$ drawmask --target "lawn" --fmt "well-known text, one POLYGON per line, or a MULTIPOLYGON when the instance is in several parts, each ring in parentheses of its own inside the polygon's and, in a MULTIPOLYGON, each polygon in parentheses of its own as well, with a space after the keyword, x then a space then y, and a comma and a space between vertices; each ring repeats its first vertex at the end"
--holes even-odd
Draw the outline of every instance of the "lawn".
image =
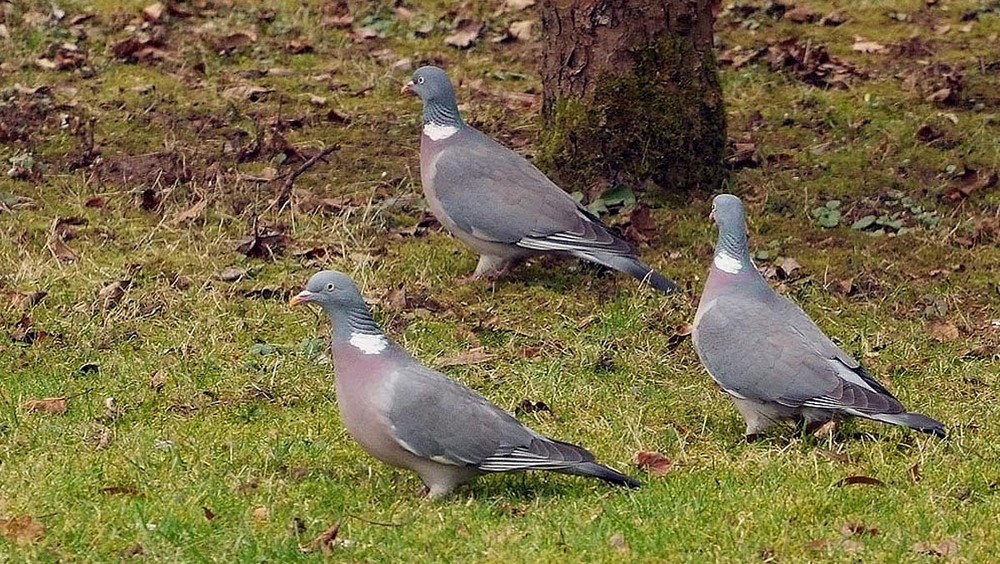
POLYGON ((663 296, 628 277, 565 260, 537 259, 499 282, 455 283, 475 268, 476 256, 430 220, 419 187, 420 102, 398 92, 415 67, 432 61, 450 70, 466 120, 530 157, 539 129, 538 32, 536 7, 501 0, 380 2, 203 0, 157 5, 149 1, 67 0, 55 3, 0 2, 0 424, 0 561, 309 561, 472 560, 495 561, 985 561, 996 554, 1000 508, 1000 188, 1000 58, 1000 4, 982 1, 821 2, 724 4, 715 29, 729 119, 731 190, 746 200, 755 260, 779 290, 798 302, 846 351, 860 359, 909 407, 945 422, 947 441, 872 422, 852 421, 819 438, 789 427, 747 444, 738 412, 701 368, 687 335, 712 253, 711 192, 640 199, 634 207, 611 206, 604 219, 636 238, 642 257, 685 288, 679 295, 663 296), (416 476, 381 465, 358 448, 340 424, 325 344, 330 326, 317 312, 286 303, 322 267, 355 276, 385 331, 421 360, 464 382, 541 432, 586 446, 602 461, 643 480, 645 488, 625 492, 592 480, 551 474, 488 475, 443 501, 422 500, 416 476), (335 143, 339 148, 297 177, 288 204, 272 205, 275 195, 304 161, 335 143), (638 452, 660 453, 666 459, 654 470, 635 466, 638 452), (483 24, 468 49, 454 28, 474 29, 483 24), (656 228, 637 220, 647 208, 656 228))

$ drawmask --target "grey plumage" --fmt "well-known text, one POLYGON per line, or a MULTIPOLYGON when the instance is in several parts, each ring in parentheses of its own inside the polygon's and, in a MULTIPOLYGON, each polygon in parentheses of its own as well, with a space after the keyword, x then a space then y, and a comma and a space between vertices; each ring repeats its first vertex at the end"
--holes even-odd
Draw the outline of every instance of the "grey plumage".
POLYGON ((458 112, 453 88, 447 75, 437 67, 421 67, 404 88, 420 96, 424 104, 424 133, 421 139, 421 178, 426 199, 432 212, 447 229, 478 252, 482 257, 472 278, 501 276, 520 260, 533 254, 546 253, 569 255, 625 272, 664 292, 677 291, 676 285, 639 259, 629 244, 613 234, 592 214, 569 196, 526 159, 465 123, 458 112))
POLYGON ((711 269, 695 318, 693 333, 693 342, 700 359, 712 377, 729 394, 746 421, 748 435, 759 433, 781 419, 801 417, 809 424, 820 423, 846 414, 904 426, 943 437, 946 431, 942 423, 921 414, 908 412, 896 398, 855 360, 835 345, 797 305, 773 291, 750 260, 742 202, 732 194, 715 197, 712 214, 719 227, 719 236, 711 269))
POLYGON ((386 463, 418 472, 433 498, 445 495, 458 485, 484 473, 530 470, 546 470, 598 478, 619 486, 638 487, 639 483, 627 476, 595 462, 592 454, 583 448, 544 436, 524 426, 512 416, 469 388, 421 364, 379 330, 354 283, 341 272, 325 271, 312 276, 305 290, 292 299, 292 304, 308 302, 320 305, 331 318, 334 328, 331 346, 336 369, 336 391, 342 417, 348 430, 367 452, 386 463))

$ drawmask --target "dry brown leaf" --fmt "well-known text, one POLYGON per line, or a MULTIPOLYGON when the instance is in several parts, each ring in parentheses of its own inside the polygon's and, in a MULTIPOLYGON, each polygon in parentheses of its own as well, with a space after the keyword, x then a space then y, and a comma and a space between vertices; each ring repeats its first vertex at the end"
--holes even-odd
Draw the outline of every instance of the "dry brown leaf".
POLYGON ((163 3, 157 2, 147 6, 142 11, 142 15, 145 20, 152 23, 156 23, 160 21, 166 9, 163 3))
POLYGON ((314 539, 308 544, 304 546, 300 546, 300 550, 305 553, 315 552, 318 549, 325 554, 328 554, 333 548, 338 535, 341 524, 338 520, 333 526, 326 530, 314 539))
POLYGON ((131 280, 118 280, 108 283, 99 290, 97 294, 98 300, 98 304, 101 308, 106 310, 115 307, 121 300, 124 296, 126 291, 131 285, 131 280))
POLYGON ((157 392, 162 391, 167 381, 167 374, 165 370, 159 369, 151 376, 149 387, 157 392))
POLYGON ((229 282, 236 282, 246 277, 247 273, 245 269, 233 267, 228 267, 214 274, 213 277, 220 281, 229 282))
POLYGON ((124 486, 117 485, 113 486, 107 486, 99 489, 100 493, 108 495, 142 496, 142 494, 136 487, 127 485, 124 486))
POLYGON ((915 462, 909 469, 909 475, 911 479, 914 483, 920 482, 922 478, 920 464, 919 462, 915 462))
POLYGON ((483 23, 472 19, 461 19, 455 27, 455 32, 445 38, 445 44, 461 49, 469 48, 478 39, 483 27, 483 23))
POLYGON ((27 411, 54 414, 63 414, 67 412, 68 408, 68 401, 66 397, 50 397, 39 399, 26 401, 23 405, 27 411))
POLYGON ((25 293, 17 292, 10 293, 10 302, 13 307, 18 310, 23 310, 32 308, 39 304, 47 295, 46 290, 39 290, 25 293))
POLYGON ((512 38, 522 41, 530 41, 532 38, 532 31, 535 24, 535 20, 525 20, 521 21, 516 21, 511 23, 508 28, 508 32, 512 38))
POLYGON ((885 45, 872 41, 865 40, 861 38, 855 38, 855 41, 852 46, 852 50, 861 53, 877 53, 885 50, 886 49, 885 45))
POLYGON ((202 506, 203 514, 206 520, 211 521, 215 519, 217 515, 207 506, 202 506))
POLYGON ((170 225, 176 226, 200 218, 207 207, 208 202, 207 198, 203 198, 188 208, 176 214, 169 222, 170 225))
POLYGON ((796 259, 789 257, 784 257, 780 265, 777 269, 778 278, 787 279, 797 270, 801 268, 801 266, 796 259))
POLYGON ((535 5, 536 0, 505 0, 503 11, 519 11, 535 5))
POLYGON ((687 323, 676 326, 673 333, 668 340, 668 349, 674 349, 689 337, 693 331, 693 325, 687 323))
POLYGON ((819 18, 819 14, 811 9, 803 6, 798 6, 784 12, 783 18, 796 23, 811 23, 815 21, 819 18))
POLYGON ((840 530, 841 534, 846 537, 855 536, 877 536, 881 531, 876 527, 870 527, 862 523, 849 521, 844 523, 840 530))
POLYGON ((861 485, 884 486, 884 482, 876 478, 859 475, 853 475, 842 479, 833 484, 834 487, 842 487, 848 485, 861 485))
POLYGON ((554 414, 549 405, 542 401, 533 401, 526 398, 519 403, 515 408, 515 414, 542 413, 554 414))
POLYGON ((217 50, 223 52, 227 52, 248 46, 257 42, 257 33, 251 30, 233 33, 215 40, 214 45, 217 50))
POLYGON ((229 88, 223 91, 223 96, 235 100, 248 100, 254 102, 261 100, 267 95, 275 91, 274 89, 261 87, 252 85, 244 85, 229 88))
POLYGON ((924 555, 942 557, 955 556, 958 552, 958 541, 952 537, 935 544, 925 541, 919 542, 914 544, 911 549, 913 552, 924 555))
POLYGON ((53 232, 49 236, 47 242, 47 247, 56 259, 63 262, 72 262, 78 260, 79 254, 67 245, 63 239, 53 232))
POLYGON ((435 364, 438 368, 442 368, 454 366, 471 365, 483 363, 491 361, 497 356, 489 353, 482 347, 477 347, 468 351, 452 356, 438 359, 435 364))
POLYGON ((673 462, 663 454, 653 451, 638 451, 634 457, 634 461, 637 467, 646 471, 651 475, 656 476, 663 476, 669 473, 673 468, 673 462))
POLYGON ((26 544, 34 542, 40 539, 44 533, 44 525, 40 522, 35 520, 30 516, 20 516, 8 519, 0 518, 0 534, 9 539, 20 544, 26 544))
POLYGON ((612 547, 616 549, 621 552, 630 552, 630 547, 625 539, 623 534, 619 532, 616 532, 609 537, 608 544, 612 547))
POLYGON ((259 522, 263 522, 269 520, 270 512, 268 508, 264 506, 258 506, 252 510, 251 516, 254 520, 259 522))
POLYGON ((959 331, 957 327, 947 319, 938 318, 931 321, 926 325, 925 330, 929 336, 938 341, 943 343, 953 341, 959 337, 959 331))

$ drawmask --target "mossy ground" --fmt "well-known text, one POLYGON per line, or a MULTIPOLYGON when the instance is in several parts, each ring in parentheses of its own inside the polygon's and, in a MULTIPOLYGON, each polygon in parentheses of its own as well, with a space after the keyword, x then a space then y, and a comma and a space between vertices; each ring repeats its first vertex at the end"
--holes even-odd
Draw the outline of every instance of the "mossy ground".
MULTIPOLYGON (((715 239, 708 195, 651 212, 661 231, 641 252, 687 291, 665 298, 620 275, 601 275, 568 261, 538 260, 497 284, 455 285, 477 259, 446 233, 417 226, 419 102, 397 94, 406 73, 387 70, 400 58, 440 61, 462 84, 458 94, 472 123, 529 153, 538 132, 537 107, 503 95, 535 89, 535 46, 488 41, 519 13, 495 15, 497 3, 474 3, 468 11, 491 22, 483 39, 463 53, 442 44, 452 9, 444 2, 414 2, 412 24, 394 16, 390 4, 354 5, 355 28, 366 20, 386 37, 355 42, 319 1, 276 3, 270 11, 248 2, 215 2, 190 17, 167 14, 162 58, 129 63, 112 56, 146 2, 65 2, 58 23, 25 23, 34 3, 14 2, 0 56, 5 124, 24 126, 0 148, 0 162, 30 154, 34 164, 26 178, 0 177, 0 287, 4 335, 0 349, 0 560, 23 561, 285 561, 322 559, 299 549, 339 520, 342 524, 331 558, 350 560, 618 561, 919 560, 923 549, 973 563, 993 557, 997 544, 1000 412, 997 349, 1000 342, 996 187, 980 187, 956 204, 942 200, 967 168, 985 173, 1000 167, 996 55, 1000 19, 995 4, 903 1, 890 11, 877 2, 836 3, 849 20, 837 27, 779 21, 759 11, 740 22, 728 11, 717 26, 723 50, 795 36, 870 71, 844 89, 820 89, 760 62, 722 71, 731 137, 750 143, 752 167, 736 170, 736 189, 749 203, 753 247, 803 265, 782 285, 847 351, 862 359, 909 407, 943 419, 952 434, 946 442, 869 422, 850 422, 829 439, 806 438, 791 430, 750 445, 741 440, 742 425, 730 401, 715 389, 687 341, 671 348, 673 328, 691 320, 715 239), (537 430, 589 446, 602 460, 644 478, 646 488, 628 493, 577 478, 537 474, 487 477, 446 502, 419 500, 415 476, 379 465, 358 449, 339 424, 330 368, 316 348, 329 328, 314 312, 288 309, 286 298, 322 265, 356 276, 390 335, 430 365, 480 347, 493 359, 445 370, 511 411, 528 398, 552 408, 519 415, 537 430), (848 229, 860 215, 901 210, 899 191, 941 218, 937 228, 921 227, 883 236, 848 229), (311 155, 335 141, 342 149, 298 179, 292 206, 267 210, 277 184, 254 180, 299 166, 291 146, 311 155), (290 241, 282 255, 254 260, 235 250, 258 217, 261 228, 281 228, 290 241), (855 35, 890 45, 916 36, 933 47, 916 57, 852 51, 855 35), (941 63, 961 70, 963 87, 953 106, 926 101, 941 63), (61 262, 47 246, 55 218, 85 218, 66 242, 79 259, 61 262), (645 475, 630 463, 638 450, 661 451, 675 464, 662 478, 645 475), (62 43, 76 43, 87 55, 77 69, 45 70, 35 60, 54 60, 62 43), (845 219, 835 228, 821 228, 811 210, 837 198, 845 219), (68 395, 65 414, 30 412, 24 402, 68 395), (257 38, 220 55, 220 40, 251 28, 257 38), (116 304, 99 290, 122 278, 132 282, 116 304), (256 102, 231 88, 249 85, 275 90, 256 102), (247 270, 247 278, 227 283, 214 276, 230 266, 247 270), (835 484, 854 474, 878 478, 883 486, 835 484), (81 40, 70 22, 82 13, 94 14, 81 40), (192 219, 182 214, 205 197, 209 205, 192 219), (941 134, 935 141, 921 141, 924 124, 941 134), (24 302, 26 293, 49 292, 37 305, 24 302), (87 152, 90 120, 99 160, 87 152), (294 54, 293 39, 312 46, 312 52, 294 54), (45 529, 23 530, 26 515, 45 529), (427 33, 414 29, 444 19, 427 33), (27 92, 44 84, 51 95, 27 92)), ((806 5, 825 15, 835 3, 815 1, 806 5)))

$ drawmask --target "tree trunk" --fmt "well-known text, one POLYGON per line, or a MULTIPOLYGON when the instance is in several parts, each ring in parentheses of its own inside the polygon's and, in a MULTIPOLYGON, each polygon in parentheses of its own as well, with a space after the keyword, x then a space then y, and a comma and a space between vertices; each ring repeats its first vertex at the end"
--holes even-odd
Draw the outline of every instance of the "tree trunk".
POLYGON ((544 89, 543 115, 546 125, 539 154, 544 165, 562 184, 588 190, 592 194, 616 183, 638 188, 650 180, 665 190, 718 189, 726 175, 723 160, 726 141, 725 114, 713 50, 713 0, 542 0, 543 38, 542 80, 544 89))

